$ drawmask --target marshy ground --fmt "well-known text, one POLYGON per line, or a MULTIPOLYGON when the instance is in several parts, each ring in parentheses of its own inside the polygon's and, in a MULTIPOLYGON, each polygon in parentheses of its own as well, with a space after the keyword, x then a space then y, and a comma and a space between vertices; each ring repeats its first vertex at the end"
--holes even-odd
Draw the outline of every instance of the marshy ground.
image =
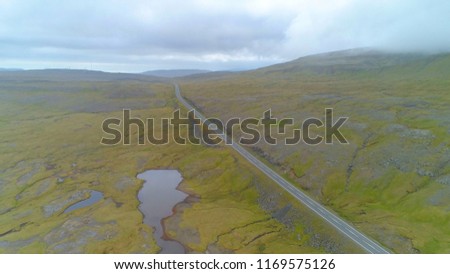
POLYGON ((139 205, 137 194, 144 183, 135 176, 145 170, 166 168, 179 170, 184 179, 179 187, 190 195, 184 202, 177 205, 175 214, 164 220, 167 235, 180 242, 191 252, 252 252, 283 253, 362 252, 288 196, 231 150, 223 146, 216 147, 168 144, 163 146, 137 145, 138 132, 132 131, 132 145, 100 146, 102 120, 111 117, 121 117, 123 108, 131 109, 134 116, 159 118, 169 117, 177 105, 172 85, 144 76, 77 71, 9 72, 0 75, 0 171, 0 253, 153 253, 159 250, 150 227, 143 223, 143 216, 138 209, 139 205), (64 213, 67 208, 90 197, 91 190, 103 193, 102 199, 91 205, 64 213))

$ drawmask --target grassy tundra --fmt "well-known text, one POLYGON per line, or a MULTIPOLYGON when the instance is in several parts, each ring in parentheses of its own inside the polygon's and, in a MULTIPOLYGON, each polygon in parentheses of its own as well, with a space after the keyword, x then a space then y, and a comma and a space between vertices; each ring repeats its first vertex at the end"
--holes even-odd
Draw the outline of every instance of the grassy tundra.
POLYGON ((181 86, 184 96, 210 117, 217 117, 225 121, 232 117, 261 117, 265 110, 270 109, 276 118, 294 118, 297 124, 309 117, 324 118, 324 108, 334 108, 334 116, 347 116, 350 120, 343 126, 342 131, 350 144, 308 146, 302 143, 289 147, 280 142, 274 146, 261 142, 250 148, 299 187, 353 223, 362 230, 396 252, 449 253, 450 247, 450 55, 389 54, 367 50, 354 50, 306 57, 287 63, 242 73, 207 77, 206 75, 182 79, 181 86))
POLYGON ((132 115, 144 118, 167 118, 178 107, 172 86, 149 76, 125 74, 109 74, 97 72, 48 70, 49 71, 0 72, 0 252, 7 253, 153 253, 159 250, 153 237, 151 228, 142 223, 143 217, 138 208, 137 193, 143 183, 135 175, 147 169, 169 168, 178 169, 184 178, 180 188, 191 195, 177 206, 174 215, 164 220, 167 235, 179 241, 191 252, 256 252, 279 253, 326 252, 362 252, 344 238, 291 199, 229 148, 222 146, 214 147, 170 144, 162 146, 149 145, 137 146, 138 133, 133 127, 130 146, 100 146, 102 120, 111 117, 121 118, 123 108, 131 109, 132 115), (102 191, 104 198, 91 206, 64 213, 65 208, 89 197, 90 190, 102 191))

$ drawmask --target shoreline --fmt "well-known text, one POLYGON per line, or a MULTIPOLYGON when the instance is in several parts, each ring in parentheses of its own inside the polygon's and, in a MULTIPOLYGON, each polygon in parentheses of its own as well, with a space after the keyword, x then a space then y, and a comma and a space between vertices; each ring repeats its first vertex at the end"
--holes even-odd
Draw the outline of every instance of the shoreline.
POLYGON ((139 198, 139 193, 143 188, 146 180, 138 178, 137 176, 147 171, 154 170, 174 170, 178 172, 181 176, 181 180, 176 187, 175 190, 179 191, 187 195, 187 197, 173 205, 171 209, 171 214, 162 218, 159 222, 161 226, 161 238, 165 241, 170 241, 178 243, 183 249, 185 255, 193 251, 191 249, 181 242, 177 240, 170 237, 167 232, 167 228, 165 224, 165 221, 173 216, 179 212, 176 209, 176 207, 182 204, 193 204, 188 201, 197 198, 194 193, 191 193, 185 189, 182 185, 185 181, 180 170, 173 168, 164 168, 160 167, 156 168, 145 169, 144 171, 136 173, 135 178, 141 181, 140 186, 136 193, 136 197, 139 202, 137 209, 142 215, 142 224, 146 225, 152 228, 153 231, 152 236, 157 245, 159 250, 156 254, 161 254, 162 247, 158 245, 158 241, 155 236, 156 227, 151 225, 146 224, 144 220, 146 216, 139 208, 143 202, 139 198))

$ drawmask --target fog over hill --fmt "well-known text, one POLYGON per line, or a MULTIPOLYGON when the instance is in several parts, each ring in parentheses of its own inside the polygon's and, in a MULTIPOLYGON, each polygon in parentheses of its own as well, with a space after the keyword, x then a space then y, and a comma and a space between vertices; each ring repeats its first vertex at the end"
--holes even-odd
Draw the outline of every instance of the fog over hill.
POLYGON ((44 4, 34 1, 0 1, 0 24, 2 28, 2 67, 19 67, 27 69, 58 67, 101 70, 105 71, 140 72, 148 70, 193 68, 205 70, 215 70, 252 69, 286 61, 300 56, 358 47, 374 47, 396 52, 422 52, 431 53, 448 52, 450 48, 450 30, 447 19, 450 8, 450 2, 443 0, 403 0, 393 1, 341 0, 332 4, 327 0, 305 1, 229 1, 225 2, 188 0, 177 3, 174 10, 172 1, 155 1, 139 0, 127 2, 103 0, 72 3, 45 0, 44 4), (97 14, 104 14, 100 19, 97 14))

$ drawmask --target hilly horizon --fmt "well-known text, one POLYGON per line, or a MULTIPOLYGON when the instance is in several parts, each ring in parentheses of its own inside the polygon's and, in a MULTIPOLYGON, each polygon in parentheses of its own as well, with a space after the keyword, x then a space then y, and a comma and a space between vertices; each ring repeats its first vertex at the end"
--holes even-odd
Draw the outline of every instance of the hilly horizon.
POLYGON ((143 72, 142 74, 150 75, 160 77, 168 77, 166 78, 180 77, 189 76, 198 74, 202 74, 211 72, 213 72, 209 70, 191 69, 168 69, 164 70, 152 70, 143 72))
MULTIPOLYGON (((151 70, 140 73, 128 72, 112 72, 99 70, 81 69, 54 68, 34 69, 14 69, 0 68, 0 72, 11 73, 10 75, 14 75, 14 73, 26 73, 31 75, 35 73, 56 72, 60 73, 69 72, 75 72, 81 74, 89 72, 101 74, 127 75, 145 75, 163 78, 178 78, 201 77, 211 75, 234 73, 242 73, 254 71, 263 71, 268 73, 272 71, 293 69, 305 72, 309 71, 319 73, 332 73, 334 68, 344 71, 378 69, 380 70, 401 64, 405 64, 417 62, 430 62, 434 59, 447 58, 450 54, 450 52, 429 53, 421 52, 393 52, 381 50, 374 48, 356 48, 308 55, 296 58, 289 61, 282 62, 256 68, 238 71, 217 71, 198 69, 163 69, 151 70), (322 71, 320 70, 327 67, 328 71, 322 71)), ((420 65, 426 68, 426 63, 420 65)))

